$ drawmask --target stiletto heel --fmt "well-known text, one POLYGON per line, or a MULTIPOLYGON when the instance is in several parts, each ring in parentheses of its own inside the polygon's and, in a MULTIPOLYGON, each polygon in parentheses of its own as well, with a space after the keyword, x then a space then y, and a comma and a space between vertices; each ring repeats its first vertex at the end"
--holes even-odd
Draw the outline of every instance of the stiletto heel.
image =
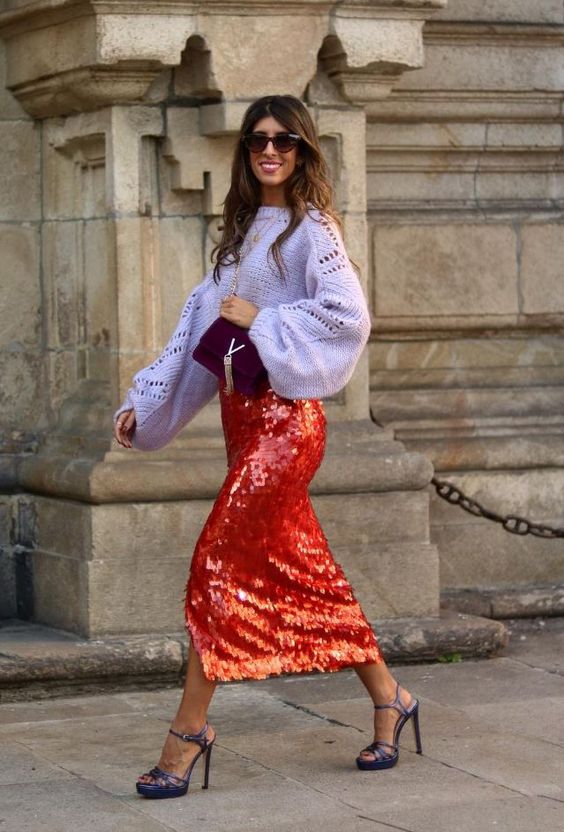
POLYGON ((422 747, 420 734, 419 723, 419 704, 417 701, 417 707, 413 711, 413 724, 414 734, 416 745, 416 753, 422 754, 422 747))
POLYGON ((204 789, 208 789, 209 775, 210 763, 213 743, 213 742, 209 745, 205 754, 205 760, 204 779, 202 787, 204 789))
POLYGON ((178 737, 185 742, 194 742, 201 747, 188 766, 183 777, 165 771, 157 766, 147 773, 154 779, 155 783, 136 783, 136 789, 139 794, 145 797, 159 799, 178 797, 188 792, 192 772, 196 763, 200 757, 204 757, 204 775, 202 789, 208 789, 211 753, 215 738, 210 741, 206 735, 209 727, 207 721, 201 731, 194 735, 184 734, 169 729, 169 733, 178 737))
POLYGON ((367 760, 360 756, 356 758, 358 768, 362 770, 376 770, 390 768, 396 764, 399 758, 399 738, 403 727, 409 719, 413 719, 413 724, 417 753, 422 755, 422 747, 419 726, 419 701, 414 698, 408 709, 401 703, 399 695, 400 684, 397 683, 396 692, 393 702, 383 705, 374 705, 374 709, 383 709, 394 708, 400 714, 394 727, 393 742, 389 743, 382 740, 375 740, 363 750, 374 754, 375 760, 367 760), (386 752, 384 746, 392 750, 386 752))

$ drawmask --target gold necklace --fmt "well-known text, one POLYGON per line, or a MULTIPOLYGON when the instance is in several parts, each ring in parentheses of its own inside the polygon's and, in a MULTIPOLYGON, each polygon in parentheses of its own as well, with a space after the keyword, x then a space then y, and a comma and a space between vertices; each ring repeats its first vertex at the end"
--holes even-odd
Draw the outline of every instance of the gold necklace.
MULTIPOLYGON (((259 227, 255 232, 252 238, 252 243, 256 243, 260 240, 261 233, 264 234, 276 220, 276 217, 268 218, 268 217, 258 222, 267 222, 267 225, 262 228, 259 227)), ((257 221, 255 218, 254 222, 256 223, 257 221)))
POLYGON ((240 252, 240 259, 243 259, 244 255, 246 257, 258 242, 266 233, 270 228, 275 223, 277 218, 273 217, 274 218, 266 218, 270 221, 261 229, 259 228, 253 235, 251 239, 251 244, 246 250, 243 255, 242 246, 240 252))
MULTIPOLYGON (((251 245, 243 252, 242 247, 239 249, 238 256, 234 273, 231 283, 228 296, 234 295, 237 287, 241 264, 242 260, 249 254, 261 237, 260 232, 253 236, 251 245)), ((276 217, 274 217, 262 231, 263 237, 266 232, 276 221, 276 217)))

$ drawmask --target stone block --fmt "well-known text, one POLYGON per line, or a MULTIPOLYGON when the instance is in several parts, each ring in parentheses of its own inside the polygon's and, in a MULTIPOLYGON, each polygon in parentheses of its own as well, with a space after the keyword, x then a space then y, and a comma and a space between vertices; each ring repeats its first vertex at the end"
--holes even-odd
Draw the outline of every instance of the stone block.
POLYGON ((5 46, 4 42, 0 40, 0 120, 20 119, 31 120, 16 99, 6 87, 7 80, 6 77, 6 69, 5 46))
POLYGON ((292 95, 301 96, 311 78, 315 75, 318 50, 326 33, 326 23, 322 15, 291 15, 278 8, 275 17, 270 14, 230 16, 228 26, 224 15, 207 15, 201 32, 212 51, 213 61, 213 73, 225 100, 258 98, 280 88, 280 78, 284 77, 284 90, 292 95), (295 55, 300 55, 300 61, 295 60, 295 55), (264 60, 265 55, 269 55, 269 60, 264 60))
POLYGON ((108 198, 107 194, 105 165, 107 117, 104 110, 97 114, 88 114, 63 119, 59 118, 45 119, 43 129, 43 186, 45 219, 57 219, 102 217, 106 214, 108 198))
POLYGON ((109 633, 180 632, 184 626, 184 592, 188 574, 188 557, 175 558, 169 556, 167 551, 156 552, 144 550, 145 557, 124 557, 117 563, 107 560, 90 561, 87 565, 87 588, 88 620, 81 632, 91 637, 109 633))
MULTIPOLYGON (((489 169, 484 163, 476 177, 476 195, 479 202, 485 203, 489 202, 512 203, 518 205, 530 201, 535 202, 543 206, 550 207, 551 202, 558 202, 564 197, 564 176, 551 170, 550 165, 545 162, 544 167, 532 172, 526 169, 519 170, 520 164, 517 170, 500 170, 493 167, 489 169)), ((533 160, 528 164, 533 165, 533 160)))
POLYGON ((496 314, 516 313, 518 309, 516 243, 514 231, 508 226, 445 225, 418 226, 378 226, 374 232, 375 311, 377 316, 428 316, 496 314))
POLYGON ((486 21, 516 23, 564 23, 564 11, 560 0, 540 0, 540 2, 531 2, 531 0, 449 0, 447 7, 438 12, 435 19, 446 20, 460 20, 464 22, 472 21, 481 22, 486 21))
POLYGON ((502 123, 500 124, 489 124, 487 131, 487 146, 505 148, 553 148, 559 152, 562 143, 560 126, 556 124, 510 124, 502 123))
MULTIPOLYGON (((488 379, 490 373, 501 367, 505 373, 511 370, 530 370, 541 373, 541 368, 554 369, 564 368, 564 340, 557 336, 528 336, 520 338, 504 338, 498 335, 494 338, 470 338, 464 339, 452 338, 435 340, 430 333, 429 340, 381 342, 375 342, 370 345, 371 370, 376 371, 405 372, 416 371, 420 380, 426 372, 439 371, 454 373, 475 368, 484 382, 488 379)), ((480 386, 477 381, 474 386, 480 386)))
POLYGON ((158 62, 171 65, 177 64, 180 60, 181 53, 187 41, 196 29, 196 19, 194 15, 186 14, 174 14, 175 9, 171 8, 166 14, 159 13, 151 14, 149 9, 144 9, 142 14, 117 14, 112 13, 100 15, 98 19, 99 52, 102 62, 112 64, 130 60, 158 62))
POLYGON ((523 299, 523 311, 527 314, 554 314, 564 312, 564 283, 563 274, 564 252, 564 226, 556 224, 536 225, 538 224, 523 226, 521 234, 522 247, 521 254, 521 275, 523 299))
POLYGON ((90 615, 87 565, 78 560, 39 549, 35 549, 32 554, 33 592, 34 596, 33 613, 34 620, 55 628, 84 634, 88 634, 88 623, 90 615))
POLYGON ((42 254, 45 288, 47 328, 46 334, 48 345, 52 348, 75 347, 83 336, 83 317, 84 313, 81 280, 83 276, 81 251, 82 245, 82 224, 74 221, 44 223, 42 237, 42 254))
POLYGON ((0 619, 14 618, 18 615, 17 604, 16 576, 15 567, 15 557, 12 549, 4 544, 0 544, 0 619))
POLYGON ((312 502, 321 525, 329 541, 330 546, 341 551, 350 545, 358 555, 361 551, 369 554, 377 553, 380 544, 402 541, 407 542, 428 542, 428 495, 426 490, 415 492, 397 492, 377 494, 320 495, 313 497, 312 502))
POLYGON ((511 535, 492 521, 480 520, 472 523, 462 520, 458 524, 441 525, 432 521, 431 538, 441 553, 440 568, 441 588, 471 587, 503 585, 519 583, 542 583, 561 580, 564 572, 564 553, 561 541, 511 535))
POLYGON ((560 65, 560 45, 555 42, 540 47, 535 44, 524 44, 519 34, 513 42, 508 31, 505 45, 501 46, 499 40, 481 39, 478 33, 475 40, 454 38, 449 42, 444 38, 434 41, 430 38, 425 47, 425 64, 423 68, 404 74, 396 87, 397 89, 451 91, 456 90, 488 92, 544 90, 554 92, 561 88, 560 65))
POLYGON ((34 353, 17 350, 0 351, 0 375, 2 382, 0 389, 0 410, 2 414, 4 428, 13 427, 20 430, 26 428, 38 429, 45 425, 46 414, 42 413, 38 414, 38 402, 43 401, 42 385, 44 380, 41 356, 34 353))
MULTIPOLYGON (((366 202, 366 147, 365 136, 366 126, 364 113, 354 110, 323 108, 317 112, 317 125, 320 136, 338 136, 338 167, 332 171, 337 186, 339 201, 339 210, 343 212, 362 213, 366 202)), ((365 245, 351 249, 351 256, 364 257, 365 245)))
POLYGON ((439 610, 439 555, 436 546, 425 543, 405 542, 381 543, 374 541, 371 548, 351 546, 334 548, 334 555, 343 568, 366 615, 371 619, 437 615, 439 610))
POLYGON ((0 120, 0 180, 2 184, 2 199, 0 205, 0 220, 19 220, 30 221, 37 220, 41 217, 40 194, 40 153, 39 126, 30 121, 21 120, 5 121, 0 120))
POLYGON ((116 561, 145 562, 151 558, 156 565, 162 560, 184 559, 186 570, 198 537, 212 506, 212 500, 191 500, 178 502, 114 504, 91 507, 92 528, 91 557, 96 560, 115 563, 118 570, 124 567, 116 561))
POLYGON ((108 145, 107 149, 108 163, 107 177, 108 187, 107 200, 113 211, 120 214, 131 215, 137 213, 146 214, 152 203, 157 197, 155 177, 153 146, 145 137, 160 137, 163 133, 163 118, 160 108, 143 106, 116 106, 111 108, 109 116, 110 120, 107 139, 108 145))
POLYGON ((37 544, 40 549, 74 561, 79 560, 89 560, 92 556, 92 535, 91 531, 92 517, 97 508, 84 503, 69 501, 63 501, 37 496, 34 500, 36 510, 37 532, 37 544))
POLYGON ((172 215, 185 217, 192 216, 197 217, 202 210, 203 191, 188 190, 182 190, 175 187, 175 163, 159 152, 157 161, 159 181, 159 201, 161 217, 172 215))
POLYGON ((87 67, 97 64, 96 18, 92 15, 78 17, 60 22, 54 30, 44 26, 26 30, 11 38, 7 43, 6 52, 9 75, 8 79, 10 84, 19 84, 32 79, 40 78, 70 70, 76 67, 87 67))
POLYGON ((235 138, 231 135, 205 136, 200 135, 200 115, 194 108, 178 107, 170 107, 167 111, 167 139, 162 153, 171 165, 170 185, 176 192, 191 191, 202 192, 202 210, 205 215, 221 215, 226 186, 230 179, 230 170, 235 138))
POLYGON ((403 168, 404 160, 400 169, 388 170, 379 163, 376 168, 372 166, 369 159, 367 171, 367 190, 368 202, 371 207, 377 207, 380 202, 437 202, 444 205, 460 202, 473 205, 475 201, 475 174, 473 169, 459 169, 455 172, 445 172, 443 163, 436 160, 428 171, 412 170, 408 176, 403 168))
MULTIPOLYGON (((460 488, 465 494, 502 515, 516 515, 526 517, 537 522, 564 526, 564 505, 562 499, 564 488, 564 472, 560 467, 522 470, 517 469, 489 471, 474 471, 464 474, 449 472, 446 478, 460 488)), ((433 494, 432 503, 434 520, 446 524, 468 521, 472 518, 461 510, 455 511, 455 507, 433 494)), ((514 537, 508 533, 509 541, 514 537)), ((442 478, 439 472, 437 477, 442 478)))
POLYGON ((131 353, 137 353, 136 370, 150 362, 157 351, 162 345, 160 341, 160 322, 156 323, 153 319, 156 312, 154 290, 152 286, 156 255, 153 245, 154 220, 134 217, 122 217, 114 222, 115 244, 117 253, 116 274, 118 293, 118 322, 120 361, 131 358, 131 353))
POLYGON ((111 244, 111 231, 108 220, 91 220, 83 223, 85 309, 86 340, 90 347, 97 350, 108 351, 112 345, 111 335, 116 329, 115 290, 113 283, 113 270, 111 244))
POLYGON ((380 153, 385 150, 393 152, 399 150, 405 151, 412 150, 418 153, 430 148, 444 148, 450 150, 483 147, 486 142, 486 125, 477 123, 452 122, 444 123, 387 123, 374 120, 370 120, 367 125, 366 142, 369 151, 380 153))
POLYGON ((178 322, 182 308, 189 294, 202 280, 207 269, 202 257, 202 220, 198 217, 169 217, 160 219, 158 229, 159 239, 158 254, 159 286, 161 297, 161 310, 162 318, 160 332, 163 346, 169 339, 178 322))
POLYGON ((47 356, 47 372, 49 381, 48 390, 49 404, 53 413, 58 413, 67 395, 75 388, 79 374, 79 363, 81 356, 73 348, 50 351, 47 356))
POLYGON ((12 545, 13 541, 13 535, 12 531, 13 527, 13 504, 11 496, 0 497, 0 546, 8 547, 12 545))
POLYGON ((0 345, 18 349, 36 346, 40 337, 41 317, 40 313, 41 297, 39 278, 39 232, 37 227, 26 224, 21 225, 0 223, 0 249, 2 262, 0 280, 2 287, 2 302, 0 306, 0 345))

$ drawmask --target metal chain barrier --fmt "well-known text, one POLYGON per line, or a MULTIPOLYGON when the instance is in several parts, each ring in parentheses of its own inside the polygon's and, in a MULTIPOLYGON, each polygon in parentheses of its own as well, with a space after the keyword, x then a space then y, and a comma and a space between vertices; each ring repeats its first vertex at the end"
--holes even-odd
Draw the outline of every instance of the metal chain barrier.
POLYGON ((483 506, 476 500, 472 499, 466 495, 452 483, 433 477, 430 482, 435 486, 438 495, 453 505, 457 505, 471 514, 488 519, 501 524, 505 530, 514 534, 523 535, 529 534, 539 537, 551 539, 564 538, 564 528, 559 528, 534 522, 522 517, 513 515, 503 516, 483 506))

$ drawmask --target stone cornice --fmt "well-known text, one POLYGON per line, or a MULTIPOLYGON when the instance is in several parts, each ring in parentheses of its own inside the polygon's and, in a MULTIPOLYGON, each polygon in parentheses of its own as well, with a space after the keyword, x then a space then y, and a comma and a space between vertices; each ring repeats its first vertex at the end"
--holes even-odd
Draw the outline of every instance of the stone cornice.
POLYGON ((85 14, 133 14, 137 15, 154 14, 177 15, 210 14, 253 14, 264 11, 269 13, 286 15, 290 13, 316 14, 333 11, 341 15, 351 14, 355 16, 364 15, 372 18, 381 16, 392 17, 397 15, 414 14, 420 18, 445 7, 447 0, 359 0, 287 0, 282 4, 275 0, 198 0, 34 0, 30 2, 13 4, 12 8, 0 13, 0 28, 11 27, 23 23, 26 29, 30 29, 30 21, 34 18, 54 20, 85 14))
POLYGON ((431 21, 425 26, 425 43, 441 43, 466 42, 483 46, 504 46, 555 47, 564 44, 564 25, 560 24, 488 23, 457 21, 431 21))
POLYGON ((271 91, 274 78, 282 77, 287 59, 280 48, 281 36, 301 51, 300 71, 285 79, 287 91, 300 96, 315 73, 316 54, 329 38, 324 58, 326 71, 346 102, 361 104, 385 96, 404 71, 422 66, 422 29, 425 18, 445 5, 445 0, 289 0, 283 4, 273 0, 177 0, 36 0, 0 13, 0 35, 6 42, 8 87, 29 113, 36 117, 63 115, 114 103, 142 103, 152 82, 165 70, 179 66, 188 40, 197 34, 212 59, 215 87, 226 101, 251 99, 264 92, 258 90, 256 74, 244 71, 268 54, 275 63, 279 52, 281 67, 260 81, 271 91), (238 51, 237 83, 233 88, 233 67, 226 45, 226 32, 232 32, 238 51), (254 37, 245 39, 247 15, 252 17, 254 37), (281 18, 283 29, 269 23, 270 18, 281 18))

